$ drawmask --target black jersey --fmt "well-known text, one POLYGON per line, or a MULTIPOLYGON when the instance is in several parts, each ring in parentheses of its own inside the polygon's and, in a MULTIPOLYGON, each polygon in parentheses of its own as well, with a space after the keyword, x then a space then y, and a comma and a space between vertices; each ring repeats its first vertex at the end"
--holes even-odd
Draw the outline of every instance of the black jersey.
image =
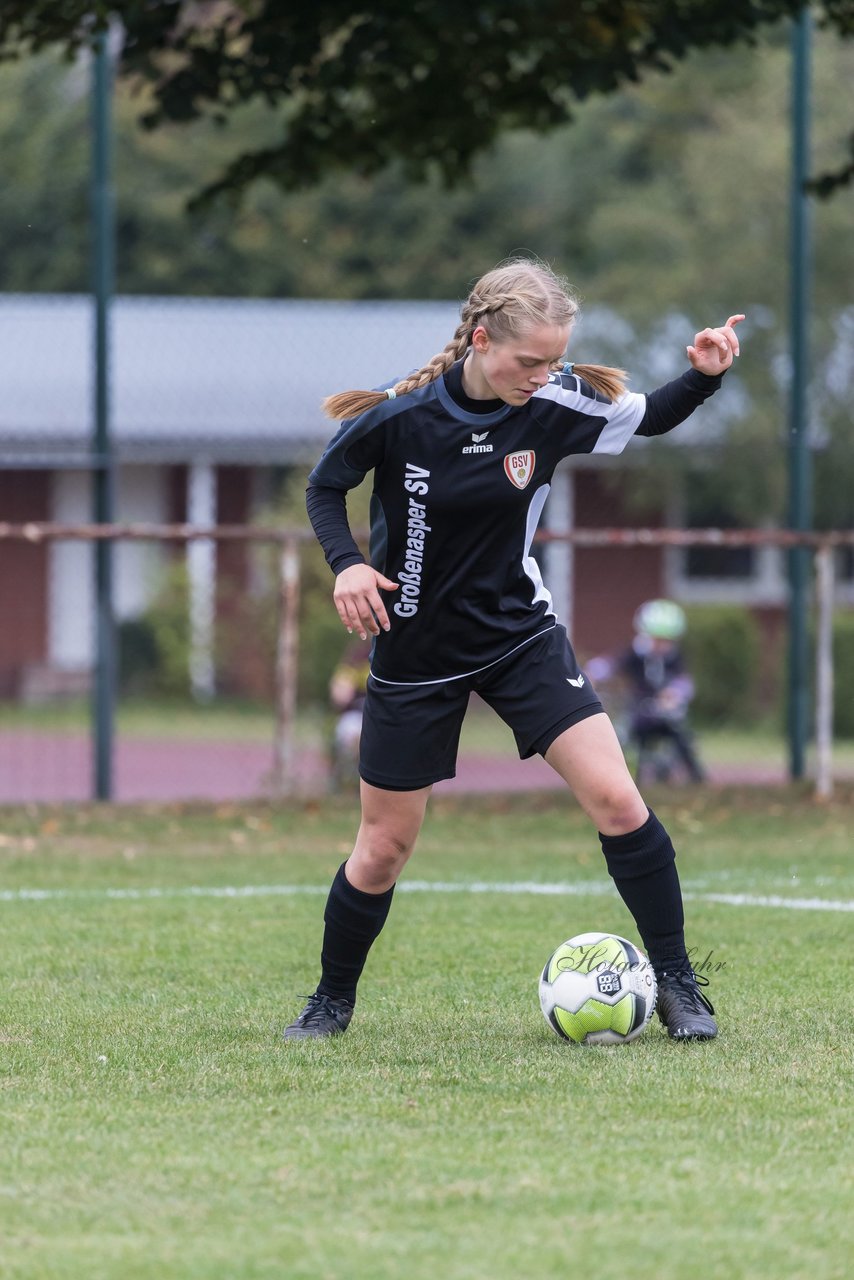
POLYGON ((631 647, 622 655, 617 664, 617 669, 629 684, 634 697, 641 699, 654 698, 676 682, 680 683, 688 695, 693 691, 693 683, 687 675, 681 649, 675 644, 664 652, 659 651, 644 635, 636 638, 631 647))
MULTIPOLYGON (((498 661, 557 623, 552 601, 530 550, 556 465, 569 454, 619 454, 644 421, 648 397, 631 392, 612 403, 573 374, 556 374, 521 407, 504 404, 488 413, 472 413, 455 401, 443 376, 405 397, 388 401, 343 424, 309 478, 310 485, 343 492, 355 487, 373 470, 370 552, 372 566, 400 584, 396 591, 382 593, 392 628, 376 637, 372 666, 374 678, 393 683, 441 682, 468 675, 498 661)), ((712 391, 720 381, 697 375, 702 381, 683 417, 712 391)), ((338 570, 361 559, 357 551, 333 566, 338 570)))

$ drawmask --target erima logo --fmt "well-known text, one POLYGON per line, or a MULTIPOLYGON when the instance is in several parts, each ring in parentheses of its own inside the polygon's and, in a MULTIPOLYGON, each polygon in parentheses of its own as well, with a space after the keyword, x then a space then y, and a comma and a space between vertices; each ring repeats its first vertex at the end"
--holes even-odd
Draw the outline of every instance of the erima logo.
POLYGON ((462 448, 462 454, 488 453, 493 451, 493 444, 483 444, 489 434, 489 431, 481 433, 472 433, 471 439, 473 443, 462 448))
POLYGON ((583 675, 579 675, 579 677, 574 679, 572 678, 566 678, 568 683, 575 687, 579 688, 583 687, 585 683, 585 679, 583 675))

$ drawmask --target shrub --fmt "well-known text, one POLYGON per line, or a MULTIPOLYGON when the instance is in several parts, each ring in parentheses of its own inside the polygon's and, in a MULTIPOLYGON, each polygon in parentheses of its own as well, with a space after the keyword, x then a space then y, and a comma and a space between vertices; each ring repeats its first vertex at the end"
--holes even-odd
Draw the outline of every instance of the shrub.
MULTIPOLYGON (((318 544, 311 541, 300 544, 299 623, 297 696, 300 707, 327 706, 329 681, 349 638, 340 621, 332 601, 334 580, 318 544)), ((267 586, 263 592, 232 607, 223 654, 227 655, 226 668, 238 672, 244 683, 242 691, 247 692, 245 684, 251 656, 255 664, 264 660, 269 679, 269 689, 264 689, 256 679, 253 693, 274 697, 273 681, 279 625, 279 551, 277 547, 264 550, 267 586), (233 660, 242 642, 244 653, 239 665, 233 660)))
POLYGON ((723 723, 748 724, 757 713, 761 649, 759 624, 749 609, 733 605, 693 606, 686 610, 688 625, 684 645, 687 666, 696 683, 696 696, 692 709, 694 721, 710 725, 723 723))
MULTIPOLYGON (((334 581, 319 544, 312 537, 300 546, 299 656, 298 697, 300 706, 328 708, 330 677, 352 639, 343 627, 333 604, 332 596, 334 581)), ((310 528, 305 505, 305 474, 298 469, 286 477, 275 504, 260 518, 259 523, 279 528, 310 528)), ((359 534, 369 525, 370 485, 364 485, 347 495, 347 509, 351 528, 359 534)), ((360 544, 366 549, 364 540, 360 538, 360 544)))
POLYGON ((191 634, 189 611, 189 582, 186 561, 180 560, 170 566, 163 578, 159 592, 143 618, 151 630, 157 654, 157 665, 155 691, 166 696, 188 696, 190 689, 189 672, 190 668, 191 634))
POLYGON ((188 585, 186 567, 183 562, 176 561, 164 572, 157 591, 144 613, 139 617, 122 621, 117 628, 119 691, 125 695, 156 695, 184 697, 189 693, 190 628, 188 605, 188 585))
POLYGON ((833 638, 834 670, 834 732, 837 737, 854 738, 854 612, 837 613, 834 619, 833 638))
POLYGON ((126 695, 147 694, 154 687, 158 665, 158 652, 153 630, 149 622, 141 617, 121 621, 117 628, 118 658, 118 684, 120 693, 126 695))

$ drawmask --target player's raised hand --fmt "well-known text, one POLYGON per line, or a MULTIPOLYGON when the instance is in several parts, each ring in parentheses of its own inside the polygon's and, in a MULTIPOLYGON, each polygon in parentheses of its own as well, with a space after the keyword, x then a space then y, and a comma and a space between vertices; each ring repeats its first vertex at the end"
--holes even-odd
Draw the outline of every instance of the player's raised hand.
POLYGON ((367 633, 378 635, 380 629, 389 630, 390 625, 387 612, 379 594, 379 590, 396 590, 399 585, 384 576, 367 564, 355 564, 341 571, 336 577, 333 598, 340 619, 349 632, 357 631, 362 640, 367 639, 367 633))
POLYGON ((734 328, 746 317, 740 314, 729 317, 725 325, 715 328, 707 328, 695 335, 694 344, 687 347, 687 355, 692 366, 700 372, 713 376, 728 369, 739 352, 739 342, 734 328))

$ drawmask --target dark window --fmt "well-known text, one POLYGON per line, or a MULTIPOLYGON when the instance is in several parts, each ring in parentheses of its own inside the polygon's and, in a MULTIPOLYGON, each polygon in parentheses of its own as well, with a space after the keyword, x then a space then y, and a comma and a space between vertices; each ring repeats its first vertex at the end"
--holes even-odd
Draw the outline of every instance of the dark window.
MULTIPOLYGON (((686 576, 701 579, 722 579, 749 580, 756 570, 756 549, 751 547, 694 546, 686 550, 684 563, 686 576)), ((686 482, 685 497, 686 528, 736 529, 745 527, 728 508, 722 494, 709 492, 703 478, 689 477, 686 482)))
POLYGON ((848 546, 837 548, 837 555, 835 567, 836 578, 841 582, 849 583, 854 581, 854 547, 848 546))

